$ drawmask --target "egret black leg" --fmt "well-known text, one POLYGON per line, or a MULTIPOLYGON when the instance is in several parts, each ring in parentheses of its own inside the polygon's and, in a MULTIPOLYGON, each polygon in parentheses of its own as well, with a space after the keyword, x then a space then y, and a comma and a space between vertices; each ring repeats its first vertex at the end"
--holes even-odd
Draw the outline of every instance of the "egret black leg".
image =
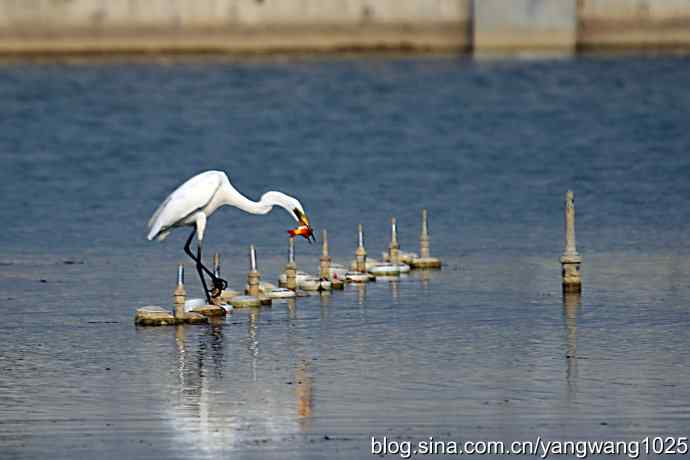
POLYGON ((201 262, 202 258, 202 249, 200 244, 197 249, 196 267, 204 289, 204 291, 208 304, 211 304, 211 298, 210 293, 208 289, 204 275, 202 270, 205 268, 201 262))
POLYGON ((194 255, 190 248, 191 242, 196 232, 195 228, 188 238, 184 248, 186 254, 197 264, 201 265, 202 270, 206 273, 211 277, 214 277, 213 273, 206 267, 204 266, 202 261, 199 257, 194 255))
POLYGON ((197 253, 196 257, 193 253, 190 248, 191 242, 193 238, 196 233, 196 227, 194 227, 193 230, 188 238, 184 247, 185 252, 195 263, 196 268, 204 290, 205 295, 208 303, 210 303, 210 297, 203 271, 204 269, 207 273, 211 273, 203 265, 201 261, 201 246, 198 247, 197 253))
POLYGON ((195 263, 196 268, 202 283, 206 297, 208 302, 211 303, 210 292, 208 289, 203 273, 204 272, 209 275, 213 283, 213 295, 216 296, 220 294, 228 285, 227 281, 214 275, 202 262, 201 245, 198 247, 196 257, 190 249, 191 242, 196 232, 196 227, 194 227, 192 232, 188 238, 184 248, 185 252, 195 263))

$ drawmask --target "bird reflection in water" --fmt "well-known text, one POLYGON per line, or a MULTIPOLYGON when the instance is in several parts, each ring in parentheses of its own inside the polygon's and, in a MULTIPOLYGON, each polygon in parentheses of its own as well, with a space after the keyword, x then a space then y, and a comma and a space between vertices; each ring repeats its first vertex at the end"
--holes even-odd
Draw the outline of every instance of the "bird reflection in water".
MULTIPOLYGON (((226 363, 223 357, 224 338, 223 327, 231 327, 225 318, 211 324, 208 329, 179 325, 175 329, 175 353, 177 400, 170 408, 169 419, 176 433, 175 440, 188 449, 190 445, 209 456, 227 451, 259 435, 266 438, 278 438, 286 434, 309 431, 313 409, 313 380, 310 362, 304 350, 303 338, 297 328, 288 327, 287 347, 299 358, 289 364, 290 383, 295 386, 287 386, 270 378, 257 378, 259 355, 259 327, 280 327, 278 322, 261 324, 261 308, 247 310, 247 336, 236 338, 245 342, 250 369, 244 368, 223 378, 222 366, 234 365, 246 359, 238 358, 226 363), (244 383, 254 382, 241 388, 233 386, 244 377, 244 383)), ((296 319, 296 306, 294 300, 288 302, 289 314, 296 319)), ((225 340, 232 341, 232 335, 226 335, 225 340)))
POLYGON ((189 359, 187 339, 187 326, 183 325, 175 326, 175 337, 177 361, 177 370, 180 386, 184 390, 202 386, 191 383, 194 382, 202 384, 206 378, 209 367, 213 376, 220 379, 223 379, 224 353, 222 325, 222 321, 216 320, 212 320, 208 330, 198 335, 199 342, 196 352, 196 369, 194 375, 190 374, 193 364, 189 359))
POLYGON ((211 389, 213 382, 222 379, 223 353, 223 342, 222 327, 219 322, 205 330, 183 325, 175 326, 175 333, 177 376, 177 403, 173 407, 169 418, 178 436, 174 438, 184 445, 195 445, 198 449, 207 451, 214 448, 214 434, 220 426, 230 434, 236 431, 231 415, 217 412, 214 393, 211 389), (195 338, 196 348, 190 342, 190 337, 195 338), (210 372, 206 368, 210 366, 210 372))
POLYGON ((574 392, 577 378, 577 361, 576 338, 576 329, 577 317, 581 309, 581 297, 579 293, 563 293, 563 315, 566 328, 566 361, 567 365, 566 372, 566 378, 570 392, 574 392))
POLYGON ((218 318, 214 318, 210 320, 210 326, 207 332, 201 335, 200 339, 198 356, 200 369, 205 369, 207 358, 210 357, 212 364, 212 371, 214 376, 218 378, 223 378, 224 355, 223 342, 222 321, 218 318), (208 356, 210 348, 210 356, 208 356))

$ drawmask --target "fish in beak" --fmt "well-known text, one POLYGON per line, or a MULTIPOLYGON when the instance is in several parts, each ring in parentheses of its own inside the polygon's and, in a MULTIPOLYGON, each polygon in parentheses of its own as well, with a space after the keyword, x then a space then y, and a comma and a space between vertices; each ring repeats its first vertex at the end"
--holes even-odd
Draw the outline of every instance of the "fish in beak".
POLYGON ((295 207, 294 211, 300 225, 296 228, 288 231, 291 236, 301 235, 311 243, 316 241, 312 228, 306 215, 295 207))
POLYGON ((315 241, 315 239, 312 228, 307 225, 301 225, 294 229, 288 230, 288 233, 293 237, 298 235, 302 236, 310 242, 315 241))

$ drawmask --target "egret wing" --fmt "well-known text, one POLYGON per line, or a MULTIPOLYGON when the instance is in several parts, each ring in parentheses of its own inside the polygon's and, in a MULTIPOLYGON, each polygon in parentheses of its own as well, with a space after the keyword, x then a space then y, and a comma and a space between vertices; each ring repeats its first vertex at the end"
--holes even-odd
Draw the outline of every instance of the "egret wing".
POLYGON ((172 227, 181 225, 188 216, 200 209, 204 208, 211 200, 221 184, 221 173, 214 171, 208 171, 191 178, 180 186, 169 195, 154 213, 148 223, 149 232, 148 239, 152 240, 172 227))

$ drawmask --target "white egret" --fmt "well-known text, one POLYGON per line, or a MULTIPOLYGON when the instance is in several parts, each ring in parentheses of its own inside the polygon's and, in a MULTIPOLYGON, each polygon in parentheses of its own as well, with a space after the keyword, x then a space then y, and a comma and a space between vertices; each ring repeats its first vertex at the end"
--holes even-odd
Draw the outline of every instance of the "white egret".
POLYGON ((213 281, 213 290, 219 292, 227 287, 227 282, 215 276, 202 262, 202 246, 208 217, 221 206, 230 205, 252 214, 266 214, 275 206, 282 206, 299 223, 299 227, 288 232, 292 235, 302 235, 306 240, 314 237, 309 221, 301 204, 298 200, 281 192, 271 191, 264 193, 258 202, 251 201, 235 189, 223 171, 206 171, 191 178, 174 190, 157 209, 148 223, 148 240, 158 239, 163 241, 172 230, 178 227, 189 226, 194 227, 184 246, 185 253, 194 260, 200 278, 208 301, 212 300, 204 276, 204 271, 213 281), (195 233, 197 237, 197 252, 196 257, 189 248, 195 233))

